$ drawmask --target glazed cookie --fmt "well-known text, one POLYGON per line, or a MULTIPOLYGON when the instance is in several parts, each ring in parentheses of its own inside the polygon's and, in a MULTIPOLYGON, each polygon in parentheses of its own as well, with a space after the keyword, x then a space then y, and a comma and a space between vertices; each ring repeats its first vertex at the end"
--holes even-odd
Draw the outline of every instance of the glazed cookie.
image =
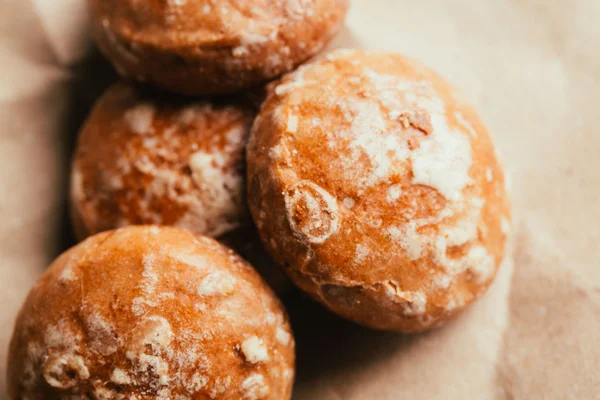
POLYGON ((91 237, 61 255, 39 280, 31 291, 18 317, 9 349, 8 391, 11 399, 157 399, 288 400, 291 396, 294 373, 294 342, 284 309, 268 287, 254 270, 232 251, 212 239, 173 227, 137 226, 101 233, 91 237))
POLYGON ((254 124, 248 148, 248 198, 252 215, 267 249, 297 285, 336 313, 370 327, 410 332, 423 330, 440 325, 483 293, 492 282, 504 253, 510 218, 510 206, 505 189, 503 172, 496 156, 490 135, 475 112, 450 85, 426 67, 395 54, 341 50, 301 68, 272 85, 267 99, 254 124))
POLYGON ((89 0, 92 32, 100 48, 123 76, 149 82, 170 90, 189 95, 224 93, 243 90, 260 84, 294 68, 323 49, 341 27, 348 7, 348 0, 171 0, 156 2, 147 2, 132 0, 89 0))

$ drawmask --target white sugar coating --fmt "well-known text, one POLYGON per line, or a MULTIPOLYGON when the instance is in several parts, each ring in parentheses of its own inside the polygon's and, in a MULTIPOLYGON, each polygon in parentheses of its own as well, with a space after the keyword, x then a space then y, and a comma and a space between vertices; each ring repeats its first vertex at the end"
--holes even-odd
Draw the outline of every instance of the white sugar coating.
POLYGON ((257 374, 252 374, 241 383, 241 388, 243 395, 243 399, 248 400, 258 400, 264 397, 269 393, 269 389, 266 385, 263 375, 257 374))
POLYGON ((234 277, 232 275, 219 271, 215 271, 210 273, 202 279, 197 288, 197 293, 202 296, 225 295, 231 294, 234 291, 236 282, 234 277))
POLYGON ((80 334, 74 332, 71 323, 65 319, 61 319, 56 325, 52 325, 47 328, 44 334, 44 342, 47 348, 73 351, 77 351, 79 348, 79 344, 82 338, 80 334))
POLYGON ((256 336, 252 336, 247 339, 243 341, 240 347, 242 353, 246 361, 253 364, 269 361, 269 355, 268 350, 266 346, 263 341, 256 336))
MULTIPOLYGON (((99 400, 111 400, 117 398, 117 394, 115 390, 106 387, 100 386, 96 387, 95 386, 93 393, 94 397, 92 398, 99 400)), ((75 398, 79 399, 78 397, 75 398)))
POLYGON ((477 133, 473 126, 468 122, 460 112, 455 112, 454 116, 459 124, 474 138, 478 137, 477 136, 477 133))
POLYGON ((142 289, 146 295, 150 295, 154 293, 156 288, 156 285, 158 281, 158 276, 154 270, 154 266, 156 257, 152 252, 149 252, 144 255, 143 260, 143 264, 144 268, 142 272, 142 289))
POLYGON ((156 226, 151 226, 149 229, 149 233, 154 236, 159 234, 160 233, 160 229, 156 226))
POLYGON ((291 340, 291 336, 289 332, 283 328, 279 326, 276 329, 276 339, 280 344, 284 346, 288 346, 291 340))
POLYGON ((188 390, 194 392, 199 390, 206 386, 208 382, 208 377, 198 372, 196 372, 192 375, 191 379, 188 384, 188 390))
POLYGON ((97 311, 93 311, 84 317, 84 324, 88 334, 88 346, 93 351, 103 355, 110 355, 117 351, 119 345, 117 335, 115 335, 115 327, 97 311))
POLYGON ((226 172, 227 160, 220 152, 207 153, 199 150, 190 157, 189 164, 192 171, 192 178, 201 191, 202 202, 192 198, 190 211, 183 218, 178 221, 177 225, 197 231, 197 225, 208 219, 215 222, 215 227, 205 234, 212 236, 217 236, 232 229, 236 222, 230 222, 231 216, 237 216, 240 212, 240 206, 236 200, 242 197, 243 188, 241 175, 237 174, 234 168, 229 168, 230 172, 226 172))
POLYGON ((387 198, 389 202, 395 202, 400 196, 402 192, 401 187, 401 185, 397 184, 393 184, 388 188, 387 193, 387 198))
POLYGON ((68 353, 52 353, 44 363, 43 374, 45 381, 51 386, 62 389, 66 389, 72 387, 89 378, 89 371, 85 364, 84 359, 79 355, 68 353))
POLYGON ((202 11, 204 14, 208 14, 211 13, 212 9, 211 5, 209 4, 205 4, 202 9, 202 11))
POLYGON ((470 249, 466 257, 469 263, 469 270, 475 275, 476 283, 482 283, 491 279, 495 271, 495 263, 493 258, 483 246, 475 246, 470 249))
POLYGON ((299 121, 298 116, 294 115, 290 115, 289 117, 288 115, 287 126, 287 131, 290 133, 296 133, 299 121))
POLYGON ((440 121, 441 117, 432 115, 433 131, 422 139, 419 147, 410 153, 414 176, 412 180, 413 184, 421 184, 434 188, 447 199, 453 201, 459 200, 462 195, 462 190, 468 185, 472 183, 469 173, 472 160, 471 155, 471 145, 468 137, 459 132, 450 132, 445 123, 440 121))
POLYGON ((169 364, 162 357, 145 354, 140 354, 137 356, 129 351, 126 355, 130 360, 138 362, 136 364, 135 371, 145 379, 149 381, 154 382, 160 386, 164 386, 168 384, 170 379, 169 372, 169 364), (157 375, 157 380, 152 376, 157 375))
POLYGON ((174 256, 177 260, 194 267, 204 270, 208 269, 210 267, 211 263, 210 259, 209 259, 204 256, 200 254, 181 254, 179 253, 174 256))
POLYGON ((452 281, 452 277, 450 275, 446 274, 442 274, 435 276, 434 283, 438 288, 442 289, 445 289, 449 287, 452 281))
POLYGON ((418 291, 404 291, 400 290, 397 284, 390 281, 383 283, 385 293, 391 301, 402 304, 404 308, 404 313, 406 316, 410 316, 422 314, 426 311, 427 299, 425 293, 418 291))
POLYGON ((138 327, 139 342, 142 346, 149 345, 156 351, 167 349, 174 337, 174 335, 169 322, 163 317, 154 315, 151 316, 138 327))
MULTIPOLYGON (((345 164, 344 172, 349 180, 358 179, 357 184, 363 187, 369 187, 383 181, 387 180, 391 174, 402 172, 403 161, 408 157, 408 147, 406 141, 394 133, 388 130, 380 107, 376 102, 367 100, 357 100, 351 103, 343 103, 349 118, 352 122, 349 130, 341 133, 342 137, 348 137, 351 155, 345 164), (365 167, 361 162, 357 162, 364 153, 370 164, 366 166, 369 173, 364 172, 365 167)), ((333 138, 334 143, 338 140, 333 138)))
POLYGON ((358 243, 356 246, 355 252, 354 261, 357 264, 361 264, 366 260, 369 255, 371 251, 369 247, 363 244, 358 243))
POLYGON ((143 265, 142 278, 137 286, 141 293, 138 297, 134 298, 131 308, 133 313, 138 316, 143 314, 147 307, 154 307, 158 305, 157 299, 154 295, 159 278, 154 268, 156 256, 153 252, 147 252, 143 257, 143 265))
POLYGON ((511 230, 511 226, 510 223, 506 217, 502 217, 500 221, 501 225, 500 224, 502 232, 504 235, 508 235, 509 234, 511 230))
POLYGON ((144 135, 149 133, 154 119, 155 108, 153 105, 146 103, 142 103, 126 111, 124 115, 124 118, 130 130, 137 134, 144 135))
POLYGON ((493 173, 491 168, 489 167, 487 167, 486 170, 486 180, 489 182, 491 182, 493 178, 493 173))
POLYGON ((60 274, 58 278, 59 281, 63 281, 66 282, 71 281, 75 279, 75 275, 73 271, 73 268, 72 263, 70 260, 65 266, 60 274))
POLYGON ((310 242, 316 244, 325 242, 328 238, 338 230, 338 211, 337 200, 323 188, 309 181, 301 181, 285 193, 285 198, 286 216, 291 228, 296 232, 300 234, 310 242), (308 213, 302 221, 297 221, 295 217, 296 208, 304 210, 308 213))
POLYGON ((350 198, 351 197, 346 197, 342 202, 344 206, 345 207, 349 209, 353 208, 355 205, 356 204, 354 199, 350 198))
POLYGON ((110 380, 115 383, 121 385, 127 385, 132 383, 131 378, 126 371, 123 370, 119 368, 115 368, 112 373, 111 376, 110 380))

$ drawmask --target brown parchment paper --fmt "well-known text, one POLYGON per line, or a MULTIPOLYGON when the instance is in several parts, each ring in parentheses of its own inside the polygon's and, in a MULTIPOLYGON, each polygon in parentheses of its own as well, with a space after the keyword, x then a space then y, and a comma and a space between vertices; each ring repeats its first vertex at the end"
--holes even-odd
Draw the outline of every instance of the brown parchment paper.
MULTIPOLYGON (((366 330, 331 315, 318 306, 293 296, 286 299, 297 337, 298 371, 294 400, 495 399, 600 399, 600 131, 600 2, 596 0, 422 0, 354 0, 348 22, 335 45, 403 52, 435 68, 461 89, 479 110, 495 137, 499 152, 512 181, 511 190, 515 211, 512 257, 508 257, 494 286, 487 295, 447 327, 424 335, 408 336, 366 330)), ((66 216, 66 193, 69 159, 76 133, 93 101, 115 77, 113 70, 94 49, 87 35, 85 0, 0 0, 0 398, 6 398, 6 354, 14 318, 31 285, 56 255, 72 242, 66 216)))

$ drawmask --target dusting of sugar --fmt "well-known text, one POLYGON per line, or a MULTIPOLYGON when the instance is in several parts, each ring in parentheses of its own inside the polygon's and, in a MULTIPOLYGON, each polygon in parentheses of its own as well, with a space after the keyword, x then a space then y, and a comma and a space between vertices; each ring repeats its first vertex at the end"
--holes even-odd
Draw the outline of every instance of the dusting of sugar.
POLYGON ((119 368, 115 368, 112 373, 111 376, 110 380, 115 383, 119 385, 126 385, 131 384, 131 379, 127 372, 119 368))
POLYGON ((286 216, 291 227, 295 232, 300 234, 312 243, 319 244, 324 242, 333 234, 338 231, 338 209, 336 199, 324 189, 310 181, 301 181, 285 192, 284 196, 286 212, 286 216), (296 215, 297 212, 302 213, 299 219, 296 215))
POLYGON ((473 138, 477 138, 477 133, 474 128, 464 117, 461 112, 455 112, 454 116, 459 123, 459 124, 463 126, 466 130, 473 138))
POLYGON ((495 265, 493 257, 489 254, 485 248, 481 246, 475 246, 470 249, 466 257, 468 261, 469 265, 468 269, 475 275, 476 282, 480 284, 489 280, 493 275, 495 271, 495 265))
POLYGON ((114 333, 114 326, 101 316, 100 312, 94 311, 84 317, 84 323, 87 333, 89 346, 90 350, 103 355, 109 355, 117 351, 118 347, 118 341, 117 337, 114 333))
POLYGON ((265 382, 263 375, 257 374, 252 374, 243 381, 241 385, 241 389, 245 400, 258 400, 264 397, 268 394, 269 390, 265 382))
POLYGON ((492 168, 488 167, 486 169, 486 180, 489 182, 491 182, 493 178, 492 168))
POLYGON ((202 296, 223 295, 227 295, 233 293, 236 281, 234 277, 229 274, 218 271, 214 271, 205 276, 198 285, 197 293, 202 296))
POLYGON ((307 67, 299 67, 293 74, 293 79, 285 83, 281 83, 275 87, 275 95, 282 96, 297 89, 304 88, 317 84, 317 82, 313 80, 305 80, 304 75, 307 67))
POLYGON ((150 345, 154 351, 157 351, 167 349, 174 336, 170 323, 163 317, 155 315, 148 318, 138 329, 138 335, 140 335, 140 344, 143 346, 150 345))
POLYGON ((366 260, 370 253, 370 249, 366 246, 362 244, 357 244, 355 250, 354 262, 357 264, 361 264, 366 260))
POLYGON ((71 281, 75 279, 75 274, 74 276, 73 269, 72 260, 68 260, 70 261, 67 263, 58 277, 58 280, 66 282, 71 281))
POLYGON ((287 125, 287 132, 292 133, 296 133, 298 125, 298 116, 294 115, 290 115, 288 116, 287 125))
POLYGON ((69 321, 65 319, 61 319, 56 325, 52 325, 47 328, 44 335, 44 342, 47 348, 73 351, 77 351, 79 348, 79 343, 81 339, 80 335, 74 333, 70 327, 69 321))
POLYGON ((391 301, 401 304, 405 315, 410 316, 419 315, 425 313, 426 310, 427 300, 425 293, 418 291, 404 291, 400 290, 397 283, 391 281, 387 281, 383 283, 383 285, 386 294, 391 301))
POLYGON ((378 102, 370 100, 357 100, 350 103, 344 103, 345 113, 351 122, 350 128, 346 131, 342 132, 340 136, 349 138, 349 149, 352 155, 348 159, 344 169, 349 178, 358 180, 357 184, 363 187, 369 187, 377 183, 388 179, 391 174, 402 172, 401 168, 408 156, 408 147, 406 141, 392 131, 388 130, 378 102), (356 173, 365 169, 363 164, 355 160, 360 160, 362 154, 366 155, 369 163, 369 173, 356 173))
POLYGON ((93 394, 93 398, 96 400, 110 400, 118 398, 117 395, 116 391, 113 390, 109 388, 101 386, 99 386, 94 388, 93 394))
POLYGON ((267 348, 263 341, 256 336, 251 336, 242 342, 240 349, 246 361, 252 364, 255 364, 268 361, 269 359, 268 349, 267 348))
POLYGON ((270 325, 277 323, 277 317, 274 313, 269 311, 266 316, 266 323, 270 325))
POLYGON ((156 226, 151 226, 149 229, 149 233, 154 236, 158 235, 160 232, 160 228, 156 226))
POLYGON ((211 13, 212 9, 211 5, 209 4, 205 4, 202 9, 202 11, 204 14, 208 14, 211 13))
POLYGON ((149 133, 151 127, 154 119, 155 108, 153 105, 146 103, 142 103, 126 111, 124 115, 124 119, 128 125, 129 129, 135 133, 142 135, 149 133))
POLYGON ((132 362, 136 362, 134 371, 146 380, 153 382, 161 386, 167 385, 170 379, 169 376, 169 366, 167 362, 160 357, 152 355, 144 354, 136 355, 134 352, 128 351, 125 356, 132 362))
POLYGON ((188 385, 188 389, 193 392, 197 391, 201 389, 206 386, 208 382, 208 378, 198 372, 195 372, 192 377, 188 385))
POLYGON ((210 265, 210 260, 204 256, 200 254, 176 254, 175 258, 179 261, 191 266, 193 266, 202 270, 206 270, 210 265))
POLYGON ((43 375, 45 380, 50 386, 61 389, 67 389, 76 385, 82 381, 88 379, 90 375, 88 370, 82 357, 78 355, 67 353, 55 353, 50 355, 44 364, 43 371, 43 375))
POLYGON ((472 160, 471 155, 471 145, 469 139, 459 132, 451 132, 440 116, 432 115, 433 132, 421 139, 419 147, 411 152, 410 157, 413 169, 413 184, 420 184, 433 188, 442 194, 447 200, 454 201, 460 200, 463 188, 472 183, 469 173, 472 160))
POLYGON ((445 289, 448 288, 452 281, 452 277, 450 275, 446 274, 438 274, 434 279, 434 283, 437 287, 441 289, 445 289))
POLYGON ((402 192, 401 189, 401 185, 399 184, 393 184, 388 188, 387 193, 387 200, 390 202, 395 202, 400 196, 402 192))
POLYGON ((229 221, 231 216, 239 215, 240 206, 236 200, 242 197, 243 187, 241 175, 233 168, 227 168, 227 159, 219 152, 210 153, 199 151, 192 154, 189 161, 189 165, 192 172, 192 178, 201 192, 202 201, 198 201, 197 196, 192 196, 189 202, 191 206, 189 212, 177 222, 178 226, 190 229, 196 232, 200 231, 209 236, 217 236, 234 228, 237 223, 229 221), (205 226, 207 220, 212 221, 215 226, 205 226))
POLYGON ((291 336, 289 332, 281 327, 279 325, 276 329, 276 339, 280 344, 284 346, 288 346, 291 340, 291 336))
POLYGON ((347 198, 344 198, 342 204, 343 202, 344 207, 345 207, 349 209, 353 208, 355 205, 355 200, 349 197, 345 197, 347 198))

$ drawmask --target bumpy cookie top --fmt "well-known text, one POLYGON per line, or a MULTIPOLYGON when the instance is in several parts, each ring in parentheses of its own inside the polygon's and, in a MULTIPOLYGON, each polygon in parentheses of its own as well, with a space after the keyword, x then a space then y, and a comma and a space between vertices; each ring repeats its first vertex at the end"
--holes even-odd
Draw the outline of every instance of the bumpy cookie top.
POLYGON ((289 399, 294 375, 294 342, 283 307, 253 269, 234 253, 211 239, 174 228, 144 226, 123 228, 91 237, 60 256, 33 288, 18 318, 10 348, 9 361, 9 389, 11 398, 66 398, 71 395, 87 399, 289 399))
POLYGON ((435 73, 416 63, 394 54, 340 50, 285 77, 271 87, 269 96, 254 124, 248 151, 249 200, 254 219, 268 248, 299 284, 335 310, 360 322, 383 328, 419 329, 433 324, 469 302, 491 283, 503 254, 510 216, 503 175, 488 132, 471 107, 462 100, 459 94, 435 73), (363 295, 381 306, 388 321, 374 321, 366 308, 362 317, 360 301, 363 295))
POLYGON ((218 236, 246 223, 248 218, 243 194, 244 148, 254 114, 251 108, 231 102, 198 101, 175 99, 162 94, 150 93, 129 84, 119 83, 108 90, 98 102, 82 130, 73 162, 71 193, 75 224, 80 237, 125 225, 151 223, 177 225, 208 236, 218 236))

